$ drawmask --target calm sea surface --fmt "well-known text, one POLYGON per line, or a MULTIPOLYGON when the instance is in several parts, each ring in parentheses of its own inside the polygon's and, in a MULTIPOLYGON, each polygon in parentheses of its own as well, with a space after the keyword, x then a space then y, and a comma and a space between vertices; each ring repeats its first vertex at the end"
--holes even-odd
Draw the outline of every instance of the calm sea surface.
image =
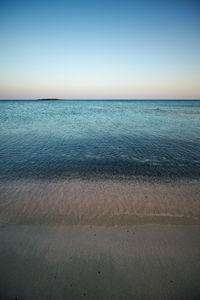
POLYGON ((4 180, 29 178, 38 179, 43 179, 96 178, 110 179, 131 178, 161 179, 172 178, 200 178, 200 101, 84 101, 30 101, 0 101, 0 179, 4 180))

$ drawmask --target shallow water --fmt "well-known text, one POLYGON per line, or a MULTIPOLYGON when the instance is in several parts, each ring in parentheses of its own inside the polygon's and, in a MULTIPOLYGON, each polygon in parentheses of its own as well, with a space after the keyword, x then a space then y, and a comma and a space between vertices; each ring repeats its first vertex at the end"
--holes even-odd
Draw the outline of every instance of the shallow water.
POLYGON ((0 178, 6 180, 23 178, 46 179, 59 179, 79 178, 90 179, 98 178, 105 179, 144 178, 148 179, 185 178, 200 178, 200 101, 121 101, 0 101, 0 121, 1 125, 0 138, 0 178))
POLYGON ((1 122, 0 141, 0 224, 49 225, 54 226, 77 225, 105 225, 114 226, 156 223, 173 224, 200 224, 200 207, 199 203, 200 185, 200 101, 0 101, 0 118, 1 122))
POLYGON ((4 182, 0 185, 0 224, 37 225, 59 226, 74 225, 92 225, 115 226, 146 224, 169 224, 200 225, 200 207, 199 202, 200 188, 200 184, 199 180, 185 181, 158 183, 146 183, 131 181, 132 182, 124 181, 122 182, 110 180, 101 181, 101 180, 92 181, 88 180, 76 180, 53 182, 43 181, 24 180, 4 182))

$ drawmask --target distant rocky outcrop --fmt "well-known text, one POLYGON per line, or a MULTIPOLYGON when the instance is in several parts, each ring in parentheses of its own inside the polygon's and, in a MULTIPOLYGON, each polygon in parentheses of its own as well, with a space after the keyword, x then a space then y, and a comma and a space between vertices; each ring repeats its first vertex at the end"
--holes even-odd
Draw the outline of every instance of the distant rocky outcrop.
POLYGON ((55 98, 42 98, 40 99, 37 100, 61 100, 63 99, 55 98))

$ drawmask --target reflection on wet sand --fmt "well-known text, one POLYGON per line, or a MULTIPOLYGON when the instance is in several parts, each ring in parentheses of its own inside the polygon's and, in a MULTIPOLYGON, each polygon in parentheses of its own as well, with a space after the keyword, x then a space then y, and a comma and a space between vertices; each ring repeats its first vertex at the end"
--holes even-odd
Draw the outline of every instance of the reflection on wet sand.
POLYGON ((0 185, 0 221, 4 224, 55 225, 55 226, 88 224, 99 225, 117 225, 154 224, 200 224, 200 207, 198 201, 198 196, 200 193, 200 188, 199 181, 184 181, 156 183, 131 181, 87 181, 74 180, 68 181, 58 182, 36 181, 32 182, 24 180, 18 181, 5 182, 0 185))

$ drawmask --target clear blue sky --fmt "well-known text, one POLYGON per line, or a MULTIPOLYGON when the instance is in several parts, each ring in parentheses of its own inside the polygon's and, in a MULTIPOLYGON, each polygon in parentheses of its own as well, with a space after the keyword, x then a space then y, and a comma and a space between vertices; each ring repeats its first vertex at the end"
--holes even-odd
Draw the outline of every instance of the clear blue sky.
POLYGON ((128 1, 124 0, 106 1, 75 1, 56 1, 0 0, 0 32, 1 36, 0 59, 0 99, 9 99, 51 97, 74 98, 200 98, 200 1, 184 0, 166 0, 154 1, 148 0, 128 1))

